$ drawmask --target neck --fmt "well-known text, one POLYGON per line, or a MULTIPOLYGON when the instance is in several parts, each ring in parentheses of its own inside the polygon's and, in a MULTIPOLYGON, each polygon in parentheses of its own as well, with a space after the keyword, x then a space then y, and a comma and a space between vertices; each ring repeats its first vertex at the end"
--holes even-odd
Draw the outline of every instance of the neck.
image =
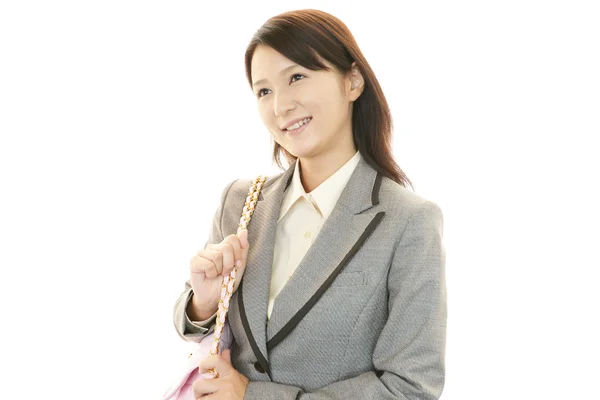
POLYGON ((329 153, 307 158, 298 159, 299 164, 299 168, 301 172, 301 181, 306 193, 310 193, 342 167, 356 154, 357 150, 353 145, 351 148, 345 149, 339 148, 329 153))

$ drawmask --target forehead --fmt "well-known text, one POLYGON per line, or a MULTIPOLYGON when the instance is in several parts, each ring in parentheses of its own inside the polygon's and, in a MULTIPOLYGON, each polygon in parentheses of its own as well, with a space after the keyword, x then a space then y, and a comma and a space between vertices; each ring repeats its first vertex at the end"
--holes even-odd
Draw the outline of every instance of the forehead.
MULTIPOLYGON (((281 74, 282 70, 297 64, 269 46, 259 45, 255 49, 251 63, 251 68, 253 81, 256 81, 266 79, 275 79, 281 74)), ((314 71, 320 73, 328 73, 335 70, 331 64, 325 60, 321 59, 322 62, 330 68, 330 71, 314 71)))
POLYGON ((293 62, 274 49, 270 47, 264 45, 260 45, 255 48, 252 60, 252 69, 258 68, 273 67, 275 63, 277 66, 286 66, 294 63, 293 62))

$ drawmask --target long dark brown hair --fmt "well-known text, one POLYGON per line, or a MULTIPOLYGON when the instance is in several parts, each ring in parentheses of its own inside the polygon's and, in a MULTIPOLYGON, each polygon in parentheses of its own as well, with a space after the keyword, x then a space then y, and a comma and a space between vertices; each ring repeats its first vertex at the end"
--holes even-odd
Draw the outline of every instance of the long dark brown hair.
MULTIPOLYGON (((310 70, 328 70, 327 66, 321 62, 320 57, 331 63, 340 73, 348 73, 354 61, 364 79, 364 88, 362 93, 353 105, 352 128, 354 144, 368 164, 381 173, 404 187, 413 186, 407 176, 395 162, 391 146, 391 140, 393 125, 389 106, 378 81, 373 71, 360 50, 351 32, 343 22, 334 16, 323 11, 311 9, 306 9, 282 13, 267 20, 251 39, 245 54, 245 66, 247 79, 252 89, 251 65, 253 54, 258 45, 269 46, 290 60, 310 70)), ((274 140, 273 160, 281 169, 285 169, 281 161, 282 152, 291 165, 297 158, 280 145, 274 140)))

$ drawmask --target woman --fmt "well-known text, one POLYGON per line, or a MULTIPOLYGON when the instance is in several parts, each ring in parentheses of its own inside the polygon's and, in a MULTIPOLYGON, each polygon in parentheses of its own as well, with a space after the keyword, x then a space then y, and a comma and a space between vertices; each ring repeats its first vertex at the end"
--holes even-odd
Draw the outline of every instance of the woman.
POLYGON ((230 351, 203 360, 201 371, 216 367, 219 378, 194 382, 194 396, 209 399, 438 399, 443 389, 446 321, 445 254, 442 242, 442 213, 437 205, 404 188, 411 183, 394 161, 390 146, 392 124, 388 105, 374 74, 346 26, 335 17, 318 10, 298 10, 271 18, 256 32, 246 52, 245 64, 248 81, 255 95, 260 115, 274 140, 274 160, 285 172, 267 179, 247 230, 235 235, 251 179, 236 180, 225 186, 207 245, 191 260, 191 276, 174 309, 174 322, 179 333, 185 340, 198 341, 213 329, 222 279, 239 263, 237 285, 227 316, 235 339, 230 351), (284 168, 281 162, 282 153, 291 166, 284 168))

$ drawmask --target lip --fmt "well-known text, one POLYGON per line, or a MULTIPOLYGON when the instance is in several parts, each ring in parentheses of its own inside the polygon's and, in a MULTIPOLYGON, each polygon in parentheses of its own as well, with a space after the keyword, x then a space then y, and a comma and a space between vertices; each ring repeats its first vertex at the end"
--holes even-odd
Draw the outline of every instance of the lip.
POLYGON ((305 116, 291 121, 290 122, 285 124, 284 126, 280 128, 282 131, 287 132, 286 128, 287 128, 293 125, 298 122, 303 120, 307 118, 311 118, 312 121, 312 117, 310 116, 305 116))
POLYGON ((283 130, 283 131, 286 135, 294 137, 297 136, 303 132, 308 125, 312 122, 312 117, 311 120, 309 122, 304 124, 299 128, 293 131, 291 131, 283 130))

